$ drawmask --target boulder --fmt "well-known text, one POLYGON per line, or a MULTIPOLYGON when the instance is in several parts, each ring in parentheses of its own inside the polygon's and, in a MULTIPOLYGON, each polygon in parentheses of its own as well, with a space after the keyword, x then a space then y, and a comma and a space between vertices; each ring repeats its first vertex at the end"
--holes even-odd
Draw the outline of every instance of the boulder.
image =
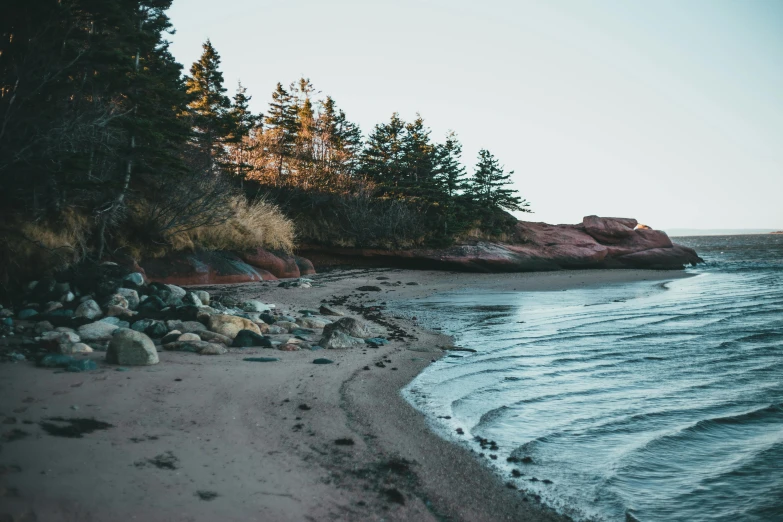
POLYGON ((274 307, 256 300, 249 300, 244 302, 240 306, 241 309, 246 312, 254 312, 261 313, 268 312, 274 307))
POLYGON ((137 313, 126 308, 119 306, 115 305, 111 305, 106 308, 106 315, 109 317, 116 317, 125 319, 129 319, 137 315, 137 313))
POLYGON ((199 335, 192 333, 185 333, 180 335, 177 339, 177 341, 183 342, 190 341, 199 341, 203 340, 199 336, 199 335))
POLYGON ((141 261, 150 280, 160 282, 185 286, 207 284, 229 284, 251 282, 276 279, 273 275, 266 271, 250 265, 233 254, 224 252, 209 252, 200 251, 188 253, 178 253, 160 258, 141 261))
POLYGON ((124 287, 134 289, 140 288, 144 286, 145 280, 143 275, 139 272, 135 272, 127 275, 123 278, 122 282, 124 287))
POLYGON ((181 323, 179 329, 183 333, 200 333, 208 330, 206 326, 200 322, 196 321, 185 321, 181 323))
POLYGON ((229 352, 224 345, 202 341, 177 341, 163 345, 163 348, 168 351, 180 351, 196 353, 203 355, 221 355, 229 352))
POLYGON ((176 330, 172 330, 164 336, 161 340, 161 344, 166 344, 177 341, 181 335, 183 335, 181 331, 176 330))
POLYGON ((24 309, 20 311, 17 315, 18 319, 23 320, 29 319, 34 317, 38 315, 38 313, 36 310, 28 308, 29 309, 24 309))
POLYGON ((281 252, 273 252, 260 248, 250 252, 240 253, 242 260, 251 265, 267 271, 274 275, 277 278, 297 278, 301 276, 300 270, 295 258, 288 254, 281 252))
POLYGON ((183 328, 183 321, 174 319, 175 320, 166 320, 165 323, 167 328, 170 332, 174 330, 178 330, 180 334, 181 333, 184 333, 183 328))
POLYGON ((196 294, 192 292, 188 292, 183 299, 183 304, 188 305, 195 306, 200 308, 200 307, 204 306, 201 300, 196 294))
POLYGON ((223 355, 228 353, 228 349, 224 345, 220 344, 212 343, 208 343, 208 346, 206 346, 198 353, 201 355, 223 355))
POLYGON ((674 244, 673 248, 661 248, 646 250, 625 255, 619 258, 625 265, 642 269, 657 269, 664 270, 681 269, 687 264, 695 265, 702 261, 693 249, 674 244))
POLYGON ((278 328, 283 329, 286 331, 290 331, 299 327, 300 326, 296 323, 291 321, 280 320, 276 322, 274 326, 278 328))
POLYGON ((199 299, 204 306, 209 306, 210 302, 210 294, 206 291, 200 290, 198 290, 193 292, 199 299))
POLYGON ((78 328, 77 332, 82 341, 88 342, 97 341, 104 341, 112 339, 114 331, 118 329, 119 326, 100 321, 99 321, 83 325, 78 328))
POLYGON ((54 330, 54 326, 51 322, 47 321, 40 321, 35 324, 34 329, 35 334, 38 335, 54 330))
POLYGON ((224 335, 233 339, 242 330, 248 330, 260 334, 259 328, 251 321, 244 318, 222 314, 217 314, 209 316, 207 325, 209 330, 224 335))
POLYGON ((126 300, 127 304, 126 308, 134 310, 138 307, 140 303, 140 299, 138 293, 135 289, 125 288, 120 288, 117 293, 126 300))
POLYGON ((45 314, 63 308, 63 303, 58 301, 50 301, 44 305, 42 312, 45 314))
POLYGON ((205 330, 198 332, 199 337, 203 340, 213 343, 217 343, 222 344, 229 347, 232 343, 232 338, 213 332, 205 330))
POLYGON ((325 326, 323 332, 325 337, 331 333, 337 331, 343 332, 349 336, 359 338, 366 338, 373 337, 373 335, 366 326, 356 319, 349 317, 345 317, 325 326))
POLYGON ((300 256, 293 256, 299 270, 301 276, 313 275, 317 273, 312 262, 310 260, 300 256))
POLYGON ((117 294, 110 295, 106 301, 106 307, 113 306, 117 306, 125 309, 129 309, 129 301, 120 293, 119 289, 117 294))
POLYGON ((152 340, 144 333, 129 329, 119 329, 112 338, 109 344, 106 356, 106 361, 111 364, 117 364, 125 366, 140 366, 157 364, 159 361, 158 353, 152 340))
POLYGON ((320 314, 326 316, 344 316, 344 313, 341 312, 329 306, 325 305, 321 305, 319 309, 320 314))
POLYGON ((81 318, 89 320, 95 320, 101 317, 103 314, 100 307, 97 302, 91 299, 88 299, 80 304, 76 309, 74 316, 77 318, 81 318))
POLYGON ((334 330, 325 334, 319 343, 319 346, 326 349, 345 349, 364 346, 364 341, 359 338, 353 337, 340 330, 334 330))
POLYGON ((171 284, 166 284, 167 289, 169 290, 169 295, 166 304, 171 305, 182 305, 183 299, 188 293, 182 288, 178 286, 171 284))
POLYGON ((239 331, 233 340, 231 346, 240 348, 249 347, 258 347, 271 348, 272 346, 271 340, 251 330, 244 329, 239 331))
POLYGON ((604 218, 592 215, 584 217, 582 224, 586 232, 600 243, 609 244, 619 242, 629 237, 633 236, 637 223, 635 219, 619 218, 604 218))
POLYGON ((301 317, 296 320, 296 323, 305 328, 315 328, 320 329, 326 326, 332 322, 325 319, 321 319, 313 317, 301 317))
POLYGON ((66 354, 76 354, 91 353, 94 351, 92 347, 84 343, 74 343, 59 353, 66 354))
POLYGON ((75 343, 79 343, 81 340, 79 336, 72 331, 50 331, 41 335, 40 340, 41 347, 51 352, 66 354, 71 353, 71 348, 75 343))

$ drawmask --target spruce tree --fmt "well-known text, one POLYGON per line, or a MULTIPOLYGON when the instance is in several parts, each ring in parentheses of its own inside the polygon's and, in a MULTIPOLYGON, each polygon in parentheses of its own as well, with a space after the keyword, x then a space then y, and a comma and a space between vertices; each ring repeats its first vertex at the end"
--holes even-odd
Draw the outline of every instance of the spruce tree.
POLYGON ((317 182, 316 157, 317 153, 315 144, 316 132, 316 118, 314 105, 312 100, 315 90, 309 79, 301 78, 298 83, 290 85, 290 92, 294 93, 294 111, 296 119, 295 129, 296 137, 293 155, 295 159, 295 169, 299 186, 306 188, 311 184, 317 182))
POLYGON ((272 96, 272 100, 269 105, 269 110, 264 121, 266 126, 264 134, 267 154, 272 157, 277 182, 282 181, 283 175, 289 172, 288 163, 295 155, 295 149, 298 130, 297 110, 292 96, 279 82, 272 96))
POLYGON ((355 173, 358 167, 362 143, 362 136, 360 128, 355 124, 347 120, 345 113, 337 107, 333 99, 328 96, 323 103, 318 126, 321 136, 323 152, 322 157, 324 168, 328 176, 343 175, 351 175, 355 173))
POLYGON ((436 188, 434 167, 435 163, 435 149, 430 141, 430 130, 425 127, 423 119, 418 114, 416 120, 405 125, 405 131, 402 141, 402 154, 401 163, 403 184, 407 193, 412 195, 431 199, 434 195, 436 188))
POLYGON ((228 114, 232 131, 226 140, 231 154, 232 170, 241 183, 250 168, 248 154, 252 152, 253 146, 249 139, 251 135, 261 123, 263 117, 252 113, 249 108, 251 97, 246 94, 247 90, 239 81, 231 107, 228 114))
POLYGON ((518 191, 506 187, 512 184, 511 177, 513 171, 506 174, 496 158, 487 149, 482 149, 479 153, 479 159, 469 185, 470 193, 477 202, 486 208, 503 209, 511 211, 530 212, 528 202, 517 196, 518 191))
POLYGON ((394 113, 389 122, 376 125, 373 131, 368 138, 362 154, 361 171, 382 188, 386 192, 396 192, 405 189, 406 177, 402 162, 404 146, 403 142, 405 131, 405 122, 401 120, 398 113, 394 113))
POLYGON ((230 113, 231 101, 225 93, 224 80, 220 67, 220 56, 208 39, 203 45, 203 52, 198 61, 194 62, 190 70, 190 76, 186 79, 187 92, 193 98, 189 105, 194 131, 193 145, 199 162, 207 172, 214 172, 225 166, 227 162, 225 145, 231 134, 232 129, 230 113))
POLYGON ((436 145, 435 150, 435 159, 434 176, 440 190, 449 198, 455 198, 461 191, 466 190, 465 169, 461 162, 462 146, 454 132, 449 132, 444 143, 436 145))

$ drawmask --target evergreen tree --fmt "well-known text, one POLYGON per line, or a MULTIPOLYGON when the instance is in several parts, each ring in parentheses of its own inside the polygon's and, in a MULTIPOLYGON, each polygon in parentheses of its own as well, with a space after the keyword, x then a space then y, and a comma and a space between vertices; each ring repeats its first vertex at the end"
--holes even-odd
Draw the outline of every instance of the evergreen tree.
POLYGON ((328 176, 343 175, 351 175, 357 172, 362 143, 362 136, 360 128, 355 124, 348 121, 344 111, 338 109, 333 99, 328 96, 322 105, 322 109, 318 126, 321 134, 322 152, 321 159, 328 176))
POLYGON ((295 160, 294 170, 298 179, 298 184, 306 188, 311 184, 317 182, 316 151, 316 118, 314 105, 312 100, 315 90, 309 79, 301 78, 298 83, 290 85, 290 92, 294 93, 294 111, 296 119, 295 130, 296 136, 293 156, 295 160))
POLYGON ((444 143, 436 145, 435 152, 435 159, 434 176, 441 191, 449 198, 455 198, 461 191, 466 190, 465 169, 461 162, 462 145, 458 140, 454 132, 449 132, 444 143))
POLYGON ((401 120, 398 113, 394 113, 387 124, 378 124, 368 138, 362 154, 361 170, 365 174, 385 191, 394 192, 404 189, 406 180, 402 162, 404 146, 403 142, 405 131, 405 122, 401 120))
POLYGON ((251 135, 261 124, 263 116, 254 114, 249 110, 249 104, 251 97, 246 94, 247 89, 239 82, 229 113, 229 117, 231 125, 231 132, 226 141, 229 147, 231 154, 232 169, 240 183, 244 178, 246 172, 252 167, 249 163, 249 156, 253 149, 253 145, 250 139, 251 135))
POLYGON ((511 177, 513 171, 506 174, 496 158, 487 149, 482 149, 479 153, 479 159, 469 185, 470 194, 474 199, 486 208, 503 209, 511 211, 530 212, 528 202, 516 195, 518 191, 506 187, 512 184, 511 177))
POLYGON ((282 84, 278 83, 272 95, 272 101, 269 105, 269 110, 265 119, 266 128, 264 133, 266 153, 272 158, 277 181, 282 181, 283 173, 288 173, 287 164, 289 160, 295 156, 295 149, 298 130, 297 109, 291 94, 283 88, 282 84))
POLYGON ((220 56, 208 39, 203 45, 203 51, 199 60, 193 63, 186 81, 187 92, 193 98, 189 105, 194 131, 193 143, 200 162, 208 173, 226 165, 227 160, 225 145, 231 137, 232 123, 230 115, 231 101, 225 94, 226 90, 223 85, 224 79, 220 67, 220 56))
POLYGON ((409 194, 428 198, 432 198, 436 189, 434 165, 435 167, 435 149, 430 141, 430 130, 424 126, 424 121, 418 114, 416 120, 405 125, 405 131, 402 141, 402 183, 409 194))

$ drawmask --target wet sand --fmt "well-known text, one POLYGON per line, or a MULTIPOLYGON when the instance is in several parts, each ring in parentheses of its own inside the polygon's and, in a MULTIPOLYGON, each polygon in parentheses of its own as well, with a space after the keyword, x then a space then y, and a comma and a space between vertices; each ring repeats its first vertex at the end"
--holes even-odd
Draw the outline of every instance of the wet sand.
POLYGON ((258 299, 289 311, 316 309, 325 300, 352 316, 364 315, 397 340, 381 348, 285 352, 267 349, 231 349, 228 355, 210 357, 178 352, 160 352, 160 365, 120 370, 102 363, 103 353, 88 355, 99 362, 99 370, 86 373, 58 373, 24 363, 0 364, 0 520, 51 521, 250 521, 349 520, 486 521, 509 520, 546 521, 564 520, 524 493, 508 487, 463 446, 449 442, 430 432, 424 417, 405 402, 399 390, 451 345, 451 339, 371 307, 383 303, 468 287, 515 291, 555 290, 614 282, 684 278, 685 272, 631 271, 572 271, 526 274, 475 274, 377 269, 373 270, 342 270, 318 275, 312 288, 281 288, 274 283, 203 287, 214 294, 258 299), (74 439, 49 433, 41 423, 50 418, 90 418, 112 425, 74 439), (261 363, 242 360, 251 356, 276 357, 280 361, 261 363), (312 360, 325 356, 335 363, 317 366, 312 360), (365 285, 378 286, 381 291, 355 291, 365 285))

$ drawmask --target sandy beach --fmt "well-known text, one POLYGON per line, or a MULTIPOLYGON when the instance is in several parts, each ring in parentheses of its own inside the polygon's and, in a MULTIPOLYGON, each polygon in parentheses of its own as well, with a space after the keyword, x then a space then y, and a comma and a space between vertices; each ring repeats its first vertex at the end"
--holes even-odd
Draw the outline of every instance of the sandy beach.
POLYGON ((347 520, 486 521, 509 520, 546 521, 565 520, 522 491, 510 488, 466 448, 442 439, 429 429, 423 416, 406 403, 399 391, 451 344, 451 339, 372 306, 468 287, 515 291, 559 290, 615 282, 674 279, 688 276, 682 271, 607 270, 517 274, 473 274, 379 269, 334 271, 313 276, 313 288, 280 288, 277 282, 205 287, 211 294, 259 299, 287 312, 315 309, 325 300, 351 317, 365 316, 383 336, 397 339, 380 348, 284 352, 261 348, 231 349, 227 355, 208 357, 190 353, 161 351, 159 365, 119 370, 103 362, 104 353, 86 354, 100 364, 97 372, 69 373, 37 368, 28 362, 0 364, 0 521, 298 521, 347 520), (97 420, 96 430, 73 439, 51 428, 52 418, 97 420), (246 357, 276 357, 275 362, 249 362, 246 357), (381 291, 356 291, 365 285, 378 286, 381 291), (316 358, 329 358, 333 364, 312 364, 316 358))

